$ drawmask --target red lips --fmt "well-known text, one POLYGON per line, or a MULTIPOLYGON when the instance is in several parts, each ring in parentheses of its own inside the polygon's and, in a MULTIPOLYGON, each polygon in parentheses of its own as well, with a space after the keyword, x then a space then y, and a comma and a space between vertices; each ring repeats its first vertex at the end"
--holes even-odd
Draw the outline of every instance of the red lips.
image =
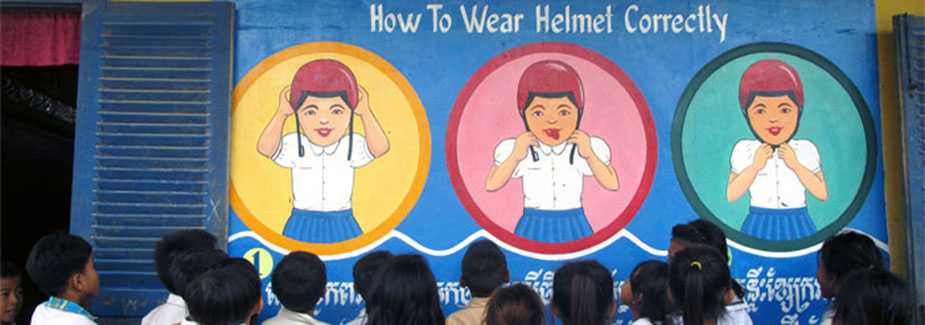
POLYGON ((331 132, 333 130, 330 128, 318 128, 314 130, 321 136, 323 137, 327 137, 331 132))
POLYGON ((775 136, 779 135, 782 130, 782 128, 780 127, 771 127, 767 129, 771 134, 775 136))
POLYGON ((548 136, 556 140, 558 140, 560 137, 560 130, 556 128, 548 128, 543 130, 543 132, 548 136))

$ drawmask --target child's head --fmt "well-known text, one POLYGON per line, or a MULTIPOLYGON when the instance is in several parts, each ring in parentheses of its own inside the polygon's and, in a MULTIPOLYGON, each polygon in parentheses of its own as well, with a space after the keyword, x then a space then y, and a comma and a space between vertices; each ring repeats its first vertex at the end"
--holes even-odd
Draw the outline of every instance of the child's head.
POLYGON ((698 219, 685 224, 678 224, 672 228, 672 237, 669 248, 668 257, 669 261, 674 254, 690 245, 697 244, 710 246, 716 249, 723 254, 724 259, 728 259, 727 253, 728 249, 726 241, 726 237, 722 230, 712 222, 702 219, 698 219))
POLYGON ((838 294, 840 281, 848 274, 853 271, 867 269, 882 269, 884 265, 882 256, 875 244, 868 236, 852 231, 848 231, 836 235, 825 241, 818 254, 818 259, 816 277, 819 283, 822 296, 826 298, 831 298, 838 294))
POLYGON ((521 324, 542 325, 545 323, 544 305, 536 292, 528 286, 523 284, 515 284, 510 286, 499 288, 492 296, 487 305, 485 313, 485 321, 486 325, 517 325, 521 324))
POLYGON ((904 281, 889 272, 882 270, 860 270, 848 274, 845 278, 845 283, 852 283, 840 290, 836 298, 836 309, 833 323, 841 325, 891 325, 912 324, 915 305, 913 294, 904 281))
POLYGON ((419 255, 399 255, 391 259, 376 276, 368 304, 368 325, 407 324, 443 324, 444 321, 435 279, 426 261, 419 255))
POLYGON ((216 244, 217 239, 211 234, 203 230, 197 229, 190 229, 188 230, 180 230, 164 236, 157 243, 155 249, 155 268, 159 278, 169 292, 175 294, 179 294, 173 281, 169 275, 169 269, 174 258, 179 255, 187 252, 205 249, 214 249, 216 244))
POLYGON ((522 74, 518 84, 517 93, 517 108, 530 132, 534 134, 541 143, 551 146, 555 146, 566 142, 578 128, 584 108, 584 94, 581 80, 577 72, 570 66, 563 62, 554 60, 543 60, 530 65, 522 74))
POLYGON ((553 294, 552 298, 553 312, 567 325, 596 325, 603 324, 614 316, 616 311, 616 306, 614 298, 614 281, 609 271, 597 261, 580 261, 565 264, 555 272, 553 283, 553 294))
POLYGON ((224 261, 195 279, 186 287, 187 303, 191 319, 202 325, 229 325, 246 323, 258 314, 262 307, 260 278, 254 266, 245 260, 238 258, 232 258, 224 261))
POLYGON ((668 281, 668 265, 660 261, 650 260, 638 264, 632 271, 627 281, 624 281, 621 287, 621 301, 625 304, 630 306, 633 314, 634 319, 645 318, 653 322, 664 322, 667 312, 668 303, 667 299, 668 281))
POLYGON ((739 103, 747 118, 750 126, 755 135, 764 142, 773 145, 780 145, 790 140, 797 130, 804 103, 803 85, 798 74, 794 68, 780 60, 767 59, 759 61, 749 66, 742 76, 739 89, 739 103))
POLYGON ((506 258, 498 246, 489 240, 479 240, 470 246, 464 256, 462 262, 462 273, 460 283, 463 286, 469 288, 473 297, 489 297, 495 289, 509 281, 509 274, 506 261, 506 258))
POLYGON ((376 251, 367 254, 358 260, 353 267, 354 288, 364 301, 368 301, 373 279, 378 271, 393 258, 393 255, 387 251, 376 251))
POLYGON ((669 291, 674 305, 681 309, 684 324, 701 324, 708 320, 718 320, 722 315, 725 309, 725 296, 731 287, 732 281, 728 267, 719 251, 710 246, 702 245, 692 245, 676 253, 669 263, 669 291))
POLYGON ((187 295, 186 290, 187 285, 199 276, 214 267, 228 258, 226 253, 217 249, 211 248, 185 252, 179 252, 171 260, 171 264, 167 271, 167 277, 170 279, 176 294, 186 299, 187 295))
POLYGON ((359 89, 356 78, 351 70, 341 62, 329 59, 319 59, 305 64, 299 68, 294 77, 290 87, 290 103, 295 110, 300 133, 305 135, 314 144, 320 146, 328 146, 338 142, 348 132, 352 133, 352 113, 359 101, 359 89))
POLYGON ((27 273, 40 290, 49 295, 74 301, 85 306, 99 291, 99 278, 94 266, 92 256, 92 248, 88 242, 78 236, 62 233, 54 233, 43 237, 34 245, 29 255, 26 266, 27 273))
POLYGON ((319 300, 324 294, 327 282, 325 264, 313 253, 297 251, 290 253, 281 260, 272 273, 272 290, 283 306, 289 310, 301 313, 311 313, 319 300))
POLYGON ((14 322, 21 308, 23 295, 21 284, 22 274, 21 269, 15 264, 4 260, 0 265, 0 288, 2 288, 2 293, 0 293, 0 323, 9 323, 14 322))

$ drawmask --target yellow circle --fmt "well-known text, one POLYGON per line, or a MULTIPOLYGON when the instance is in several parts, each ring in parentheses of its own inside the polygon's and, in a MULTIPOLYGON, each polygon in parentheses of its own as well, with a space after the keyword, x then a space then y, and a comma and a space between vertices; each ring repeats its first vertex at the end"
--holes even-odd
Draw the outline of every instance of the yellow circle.
MULTIPOLYGON (((303 250, 322 255, 347 252, 364 246, 383 236, 398 225, 413 206, 420 194, 429 168, 430 158, 430 133, 424 109, 416 93, 401 73, 378 55, 361 48, 337 42, 318 42, 302 44, 285 49, 265 59, 247 73, 235 88, 232 106, 232 118, 230 166, 230 202, 234 211, 249 228, 273 243, 291 250, 303 250), (356 169, 352 196, 353 214, 364 234, 353 239, 331 244, 306 243, 286 237, 281 234, 292 209, 291 176, 289 169, 282 168, 256 151, 258 138, 276 110, 280 91, 291 83, 295 71, 305 63, 322 58, 336 60, 348 66, 355 75, 359 85, 367 89, 371 109, 385 132, 390 144, 389 152, 366 166, 356 169)), ((289 118, 285 125, 283 134, 295 133, 295 121, 289 118)), ((355 118, 354 129, 356 133, 363 134, 361 121, 355 118)))
POLYGON ((245 253, 243 257, 245 259, 255 266, 258 272, 261 280, 271 274, 274 267, 273 262, 274 264, 273 258, 270 252, 264 249, 260 248, 253 248, 245 253))

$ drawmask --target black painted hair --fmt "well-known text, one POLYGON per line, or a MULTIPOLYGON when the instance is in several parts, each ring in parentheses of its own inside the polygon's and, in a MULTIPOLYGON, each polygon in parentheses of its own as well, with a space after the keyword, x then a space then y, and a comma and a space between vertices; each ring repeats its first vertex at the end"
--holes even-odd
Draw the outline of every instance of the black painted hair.
POLYGON ((389 251, 375 251, 365 255, 356 262, 352 270, 354 281, 354 289, 366 302, 369 298, 369 294, 373 280, 377 272, 394 257, 389 251))
POLYGON ((671 296, 675 305, 681 309, 684 324, 702 324, 708 320, 720 320, 725 310, 725 296, 733 281, 722 254, 714 248, 710 246, 694 244, 680 251, 673 257, 669 265, 669 284, 671 296))
POLYGON ((893 274, 883 270, 862 270, 852 272, 845 276, 845 283, 851 283, 851 286, 845 286, 840 290, 835 299, 836 305, 834 323, 844 325, 897 325, 912 324, 915 305, 913 294, 905 282, 893 274))
POLYGON ((22 271, 18 265, 10 261, 2 261, 0 264, 0 278, 6 278, 19 277, 22 275, 22 271))
POLYGON ((157 243, 155 249, 155 268, 159 278, 169 292, 178 294, 175 286, 168 275, 168 270, 174 258, 180 254, 203 249, 211 249, 215 248, 217 240, 215 236, 201 229, 188 229, 174 232, 164 236, 157 243))
POLYGON ((303 313, 309 313, 314 310, 317 303, 324 294, 327 282, 325 265, 317 255, 307 252, 296 251, 290 253, 281 260, 272 273, 272 290, 284 307, 292 311, 303 313))
MULTIPOLYGON (((697 219, 685 224, 680 224, 673 227, 672 232, 672 239, 676 239, 689 244, 700 244, 710 246, 718 250, 721 254, 727 266, 730 264, 729 257, 729 251, 725 233, 716 224, 704 219, 697 219)), ((744 289, 737 281, 733 281, 732 288, 739 299, 744 297, 744 289)))
POLYGON ((515 284, 510 286, 500 288, 493 294, 486 307, 485 316, 485 325, 519 325, 523 324, 538 325, 543 325, 545 321, 544 305, 539 296, 533 289, 524 284, 515 284))
POLYGON ((26 262, 26 271, 31 279, 43 293, 53 296, 60 296, 67 288, 69 279, 74 275, 83 272, 92 257, 92 246, 86 241, 80 237, 64 233, 54 233, 42 237, 33 247, 26 262))
POLYGON ((249 321, 252 312, 261 302, 261 284, 259 276, 253 265, 241 258, 231 258, 224 261, 212 269, 206 272, 187 285, 186 292, 188 297, 186 301, 191 319, 201 325, 225 325, 240 324, 249 321))
POLYGON ((653 260, 649 260, 638 264, 633 270, 629 279, 632 290, 634 301, 638 296, 639 300, 637 308, 638 315, 634 315, 634 318, 646 318, 653 322, 665 322, 668 311, 668 266, 665 262, 653 260))
POLYGON ((826 240, 819 252, 820 259, 823 264, 827 275, 837 281, 841 280, 849 273, 856 270, 867 269, 880 269, 884 268, 883 258, 879 250, 871 238, 862 234, 851 231, 847 231, 836 235, 826 240))
POLYGON ((229 257, 226 253, 217 249, 211 248, 177 253, 171 260, 171 264, 167 271, 167 276, 174 287, 175 293, 187 300, 186 289, 187 285, 199 276, 211 269, 229 257))
POLYGON ((433 273, 424 258, 419 255, 398 255, 390 260, 376 276, 367 306, 368 316, 368 325, 443 325, 445 321, 441 308, 436 282, 433 273))
POLYGON ((323 98, 341 98, 347 105, 351 113, 348 123, 348 150, 347 159, 352 160, 353 134, 353 124, 355 107, 350 107, 347 93, 345 91, 329 92, 315 92, 303 91, 300 95, 298 102, 292 107, 295 112, 296 130, 297 135, 298 151, 299 158, 304 156, 304 148, 301 142, 301 133, 300 120, 298 112, 303 104, 305 100, 308 96, 323 98))
POLYGON ((614 297, 614 281, 609 271, 597 261, 580 261, 568 263, 560 267, 554 274, 552 304, 558 310, 558 314, 565 325, 598 325, 606 323, 612 317, 611 312, 615 302, 614 297))
POLYGON ((495 289, 501 286, 509 280, 509 275, 506 258, 500 248, 494 243, 489 240, 480 240, 473 243, 467 250, 462 260, 461 280, 462 285, 469 288, 473 297, 489 297, 495 289))

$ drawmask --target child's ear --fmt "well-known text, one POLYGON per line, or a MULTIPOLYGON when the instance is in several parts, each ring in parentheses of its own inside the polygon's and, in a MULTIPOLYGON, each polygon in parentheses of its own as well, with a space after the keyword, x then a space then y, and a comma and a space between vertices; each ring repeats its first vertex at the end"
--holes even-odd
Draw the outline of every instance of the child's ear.
POLYGON ((510 278, 510 274, 509 270, 505 270, 505 274, 504 277, 506 283, 509 283, 511 281, 510 278))
POLYGON ((77 272, 73 274, 68 278, 68 288, 76 292, 83 292, 85 287, 85 280, 82 272, 77 272))

